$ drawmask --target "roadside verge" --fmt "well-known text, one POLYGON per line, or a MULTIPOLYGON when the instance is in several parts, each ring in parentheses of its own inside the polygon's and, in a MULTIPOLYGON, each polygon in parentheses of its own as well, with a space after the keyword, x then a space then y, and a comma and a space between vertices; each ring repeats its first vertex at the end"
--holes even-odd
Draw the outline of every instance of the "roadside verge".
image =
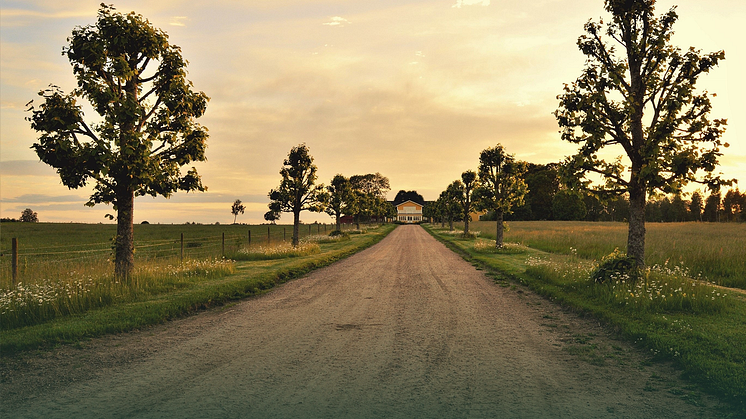
POLYGON ((263 293, 282 283, 298 278, 313 270, 326 266, 376 244, 394 229, 396 225, 385 225, 364 234, 352 235, 350 240, 337 243, 322 244, 320 253, 294 258, 236 262, 236 274, 218 279, 199 282, 188 288, 175 290, 130 302, 88 311, 82 314, 58 318, 42 324, 14 329, 0 331, 0 354, 8 355, 22 351, 47 348, 60 344, 68 344, 103 335, 135 330, 209 308, 263 293))
POLYGON ((735 411, 729 417, 746 417, 746 300, 742 294, 732 294, 723 299, 722 309, 702 314, 685 309, 670 310, 653 306, 638 310, 633 305, 625 305, 609 298, 608 285, 595 284, 588 278, 586 270, 566 267, 592 264, 592 261, 570 256, 552 254, 525 247, 501 252, 480 251, 476 239, 461 237, 424 225, 428 232, 466 260, 482 268, 499 283, 516 282, 526 285, 536 293, 585 315, 590 315, 602 321, 621 337, 649 354, 653 360, 669 361, 682 371, 682 375, 704 391, 714 395, 731 404, 735 411), (551 267, 562 266, 561 275, 547 275, 535 274, 539 270, 531 267, 537 260, 551 267))

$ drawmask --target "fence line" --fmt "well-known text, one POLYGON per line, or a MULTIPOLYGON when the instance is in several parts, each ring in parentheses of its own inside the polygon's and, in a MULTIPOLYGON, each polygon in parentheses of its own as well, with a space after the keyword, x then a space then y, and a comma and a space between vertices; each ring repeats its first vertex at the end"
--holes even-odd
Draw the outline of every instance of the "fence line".
MULTIPOLYGON (((245 246, 272 245, 292 239, 293 225, 247 225, 243 233, 233 234, 237 231, 233 227, 231 233, 222 232, 218 235, 196 236, 191 237, 183 233, 175 238, 135 241, 135 258, 141 260, 157 260, 212 257, 225 257, 245 246)), ((11 249, 3 250, 0 260, 0 279, 12 277, 12 285, 16 284, 24 274, 46 272, 43 266, 58 266, 74 263, 103 262, 112 259, 114 250, 111 242, 103 242, 42 246, 35 246, 24 253, 23 244, 23 237, 13 238, 11 249), (69 249, 64 251, 56 251, 63 248, 69 249)), ((335 224, 316 223, 299 225, 299 237, 318 234, 327 234, 335 229, 335 224)), ((343 226, 344 230, 354 229, 353 225, 343 226)))

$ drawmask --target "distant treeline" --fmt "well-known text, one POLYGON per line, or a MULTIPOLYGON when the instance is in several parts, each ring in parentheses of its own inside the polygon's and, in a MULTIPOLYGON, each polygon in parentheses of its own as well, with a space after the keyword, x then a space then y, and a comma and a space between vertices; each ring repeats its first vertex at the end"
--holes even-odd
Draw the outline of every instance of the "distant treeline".
MULTIPOLYGON (((569 190, 562 185, 559 174, 559 163, 537 164, 529 163, 525 179, 529 190, 522 205, 514 209, 513 213, 505 216, 506 220, 522 221, 527 220, 626 221, 629 217, 629 202, 625 196, 602 199, 593 195, 569 190)), ((646 205, 646 221, 659 222, 705 221, 712 222, 746 222, 746 196, 736 188, 724 192, 709 193, 706 198, 699 190, 686 197, 680 195, 654 196, 649 199, 646 205)), ((494 220, 494 215, 489 213, 479 218, 483 220, 494 220)))

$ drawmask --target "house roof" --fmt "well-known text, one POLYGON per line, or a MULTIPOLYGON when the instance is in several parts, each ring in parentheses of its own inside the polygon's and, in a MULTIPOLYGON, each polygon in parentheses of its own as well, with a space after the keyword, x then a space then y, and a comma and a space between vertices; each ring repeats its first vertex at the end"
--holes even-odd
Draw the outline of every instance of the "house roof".
POLYGON ((406 201, 399 202, 398 204, 395 204, 395 206, 398 206, 405 203, 409 202, 422 206, 424 206, 424 204, 422 203, 410 200, 406 200, 406 201))

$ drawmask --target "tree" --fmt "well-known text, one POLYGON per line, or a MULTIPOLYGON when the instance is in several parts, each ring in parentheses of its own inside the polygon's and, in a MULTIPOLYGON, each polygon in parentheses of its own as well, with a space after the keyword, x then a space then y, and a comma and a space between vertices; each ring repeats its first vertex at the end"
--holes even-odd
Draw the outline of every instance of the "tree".
POLYGON ((443 213, 449 224, 449 230, 453 232, 454 228, 453 224, 455 221, 461 221, 464 213, 460 198, 463 194, 463 184, 458 179, 449 185, 440 195, 438 200, 443 213))
POLYGON ((293 212, 293 224, 292 246, 299 246, 299 233, 300 215, 301 211, 323 212, 329 197, 324 191, 324 184, 315 185, 317 168, 314 164, 308 148, 304 143, 292 148, 283 163, 284 167, 280 171, 282 178, 279 188, 270 190, 268 195, 271 201, 269 207, 271 211, 293 212))
POLYGON ((703 201, 702 197, 699 190, 693 192, 689 206, 689 210, 692 217, 694 221, 702 221, 703 201))
POLYGON ((530 206, 530 213, 533 220, 549 220, 553 219, 552 206, 554 195, 559 191, 559 172, 557 163, 550 163, 545 165, 528 163, 525 181, 529 190, 525 196, 526 204, 530 206))
POLYGON ((704 208, 703 213, 703 220, 711 222, 720 222, 721 204, 721 195, 720 191, 716 192, 712 191, 706 199, 704 208))
POLYGON ((606 184, 595 187, 596 193, 629 194, 630 212, 627 251, 641 269, 644 265, 645 217, 646 193, 658 190, 664 193, 677 193, 687 182, 698 182, 714 189, 729 182, 712 175, 720 155, 721 137, 727 121, 720 119, 708 120, 711 104, 707 92, 695 93, 695 85, 700 75, 707 73, 725 57, 723 50, 705 55, 691 47, 686 53, 670 44, 672 28, 678 17, 674 7, 659 18, 654 17, 654 0, 605 0, 605 8, 612 16, 610 24, 590 21, 584 27, 586 34, 578 38, 578 47, 587 58, 582 75, 559 95, 560 104, 555 114, 564 140, 581 145, 577 154, 566 159, 566 181, 576 187, 588 187, 586 173, 597 173, 606 184), (617 160, 608 162, 597 156, 600 150, 609 146, 621 146, 628 161, 617 160), (625 169, 629 169, 629 177, 624 176, 625 169), (700 170, 706 174, 702 177, 697 174, 700 170))
POLYGON ((555 195, 552 204, 553 212, 555 220, 573 221, 582 220, 587 216, 587 207, 582 197, 578 192, 565 189, 560 189, 555 195))
POLYGON ((502 145, 498 144, 497 146, 483 150, 480 154, 479 175, 480 186, 474 191, 476 207, 483 210, 495 211, 496 220, 496 248, 502 248, 504 239, 504 215, 511 213, 513 207, 521 205, 527 192, 527 186, 523 179, 527 169, 525 162, 515 161, 513 155, 506 154, 502 145))
POLYGON ((94 191, 86 205, 112 204, 117 213, 117 231, 115 247, 115 272, 118 278, 128 278, 134 266, 133 212, 135 196, 151 195, 168 197, 178 190, 206 190, 195 168, 182 175, 180 167, 194 161, 205 161, 207 130, 194 121, 205 113, 208 98, 203 92, 193 92, 191 82, 186 79, 186 64, 179 47, 169 44, 167 33, 153 27, 145 18, 133 12, 126 15, 115 12, 114 7, 101 4, 96 24, 75 28, 63 52, 71 63, 78 87, 66 95, 56 85, 40 92, 45 101, 37 109, 30 103, 31 127, 42 134, 32 147, 41 160, 56 169, 64 185, 70 188, 84 187, 88 182, 95 182, 94 191), (85 98, 102 118, 98 124, 85 123, 82 107, 76 101, 85 98))
POLYGON ((275 212, 275 211, 270 210, 264 213, 264 220, 270 222, 270 224, 276 224, 276 221, 280 219, 281 214, 279 212, 275 212))
POLYGON ((24 222, 38 222, 38 214, 29 208, 25 208, 21 213, 21 217, 20 215, 19 221, 24 222))
POLYGON ((234 224, 236 223, 236 219, 238 214, 244 214, 245 208, 244 204, 243 206, 241 200, 237 199, 233 204, 231 209, 231 213, 234 215, 234 224))
POLYGON ((355 203, 354 201, 355 197, 349 181, 346 177, 340 174, 335 175, 327 189, 329 196, 328 204, 325 210, 326 213, 335 218, 336 231, 341 231, 340 217, 350 208, 354 207, 355 203))
POLYGON ((360 228, 360 218, 367 219, 374 215, 378 215, 389 212, 385 207, 386 203, 386 194, 390 189, 389 178, 382 176, 379 172, 374 174, 358 175, 350 176, 350 183, 355 199, 354 198, 355 205, 349 207, 347 215, 353 215, 358 229, 360 228))
POLYGON ((461 183, 462 187, 459 193, 458 198, 460 202, 463 213, 464 227, 464 234, 465 236, 469 234, 469 222, 471 221, 472 199, 473 192, 476 187, 478 187, 477 176, 476 172, 468 170, 461 174, 462 181, 461 183))

